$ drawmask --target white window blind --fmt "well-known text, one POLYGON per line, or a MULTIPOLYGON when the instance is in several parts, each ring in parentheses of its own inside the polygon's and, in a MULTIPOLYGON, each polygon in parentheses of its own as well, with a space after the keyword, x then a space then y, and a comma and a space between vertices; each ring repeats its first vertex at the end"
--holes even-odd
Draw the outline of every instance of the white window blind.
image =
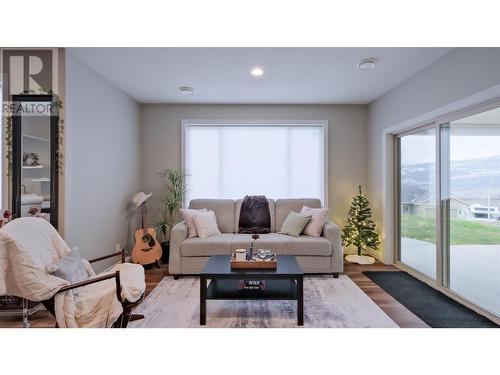
POLYGON ((187 179, 188 189, 187 201, 197 198, 228 198, 235 199, 242 198, 246 195, 265 195, 269 198, 318 198, 324 201, 325 187, 325 154, 324 143, 325 123, 301 124, 206 124, 184 123, 184 166, 188 175, 187 179))

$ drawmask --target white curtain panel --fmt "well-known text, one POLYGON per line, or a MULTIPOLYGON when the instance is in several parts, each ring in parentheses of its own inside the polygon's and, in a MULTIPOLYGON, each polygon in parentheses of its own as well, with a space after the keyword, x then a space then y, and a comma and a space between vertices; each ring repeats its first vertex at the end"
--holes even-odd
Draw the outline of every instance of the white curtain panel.
POLYGON ((324 131, 322 125, 278 125, 274 124, 264 125, 191 125, 187 124, 185 131, 185 165, 187 173, 188 201, 197 198, 228 198, 235 199, 242 198, 246 195, 265 195, 269 198, 315 198, 324 199, 325 175, 324 131))

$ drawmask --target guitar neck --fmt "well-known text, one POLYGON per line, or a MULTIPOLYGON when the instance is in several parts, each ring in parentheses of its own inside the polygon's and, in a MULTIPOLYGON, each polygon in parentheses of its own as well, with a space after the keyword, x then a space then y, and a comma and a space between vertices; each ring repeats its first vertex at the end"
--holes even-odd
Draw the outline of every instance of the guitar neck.
POLYGON ((141 212, 142 220, 141 218, 142 223, 143 235, 146 235, 147 233, 147 227, 146 223, 147 217, 147 208, 145 203, 143 203, 141 207, 141 212))

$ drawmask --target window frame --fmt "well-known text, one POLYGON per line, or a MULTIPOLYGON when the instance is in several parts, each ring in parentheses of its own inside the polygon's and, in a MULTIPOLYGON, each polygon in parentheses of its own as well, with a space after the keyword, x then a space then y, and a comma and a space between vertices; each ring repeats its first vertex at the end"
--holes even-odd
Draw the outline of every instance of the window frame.
MULTIPOLYGON (((322 204, 324 208, 329 208, 329 197, 330 193, 329 189, 328 162, 329 157, 328 140, 328 131, 329 125, 328 120, 322 119, 307 120, 283 119, 206 119, 181 119, 181 168, 186 171, 186 151, 187 131, 190 126, 229 126, 233 127, 238 126, 244 127, 253 126, 261 126, 263 127, 268 125, 272 126, 297 127, 319 127, 322 129, 323 143, 323 191, 322 204)), ((185 197, 183 204, 185 208, 188 202, 185 197)))

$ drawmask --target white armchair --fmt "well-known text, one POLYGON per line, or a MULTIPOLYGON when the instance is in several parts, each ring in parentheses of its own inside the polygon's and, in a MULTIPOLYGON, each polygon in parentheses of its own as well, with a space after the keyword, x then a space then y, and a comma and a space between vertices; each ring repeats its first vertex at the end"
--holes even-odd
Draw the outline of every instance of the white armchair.
POLYGON ((65 279, 50 274, 50 267, 64 257, 70 254, 71 250, 52 225, 43 218, 17 218, 0 229, 0 295, 13 295, 34 301, 40 301, 57 320, 57 326, 72 327, 126 327, 129 321, 144 317, 132 315, 132 309, 143 300, 145 288, 144 269, 140 265, 124 263, 123 251, 99 257, 89 261, 81 260, 89 277, 79 282, 72 283, 65 279), (97 276, 89 264, 113 257, 121 257, 121 262, 97 276))

